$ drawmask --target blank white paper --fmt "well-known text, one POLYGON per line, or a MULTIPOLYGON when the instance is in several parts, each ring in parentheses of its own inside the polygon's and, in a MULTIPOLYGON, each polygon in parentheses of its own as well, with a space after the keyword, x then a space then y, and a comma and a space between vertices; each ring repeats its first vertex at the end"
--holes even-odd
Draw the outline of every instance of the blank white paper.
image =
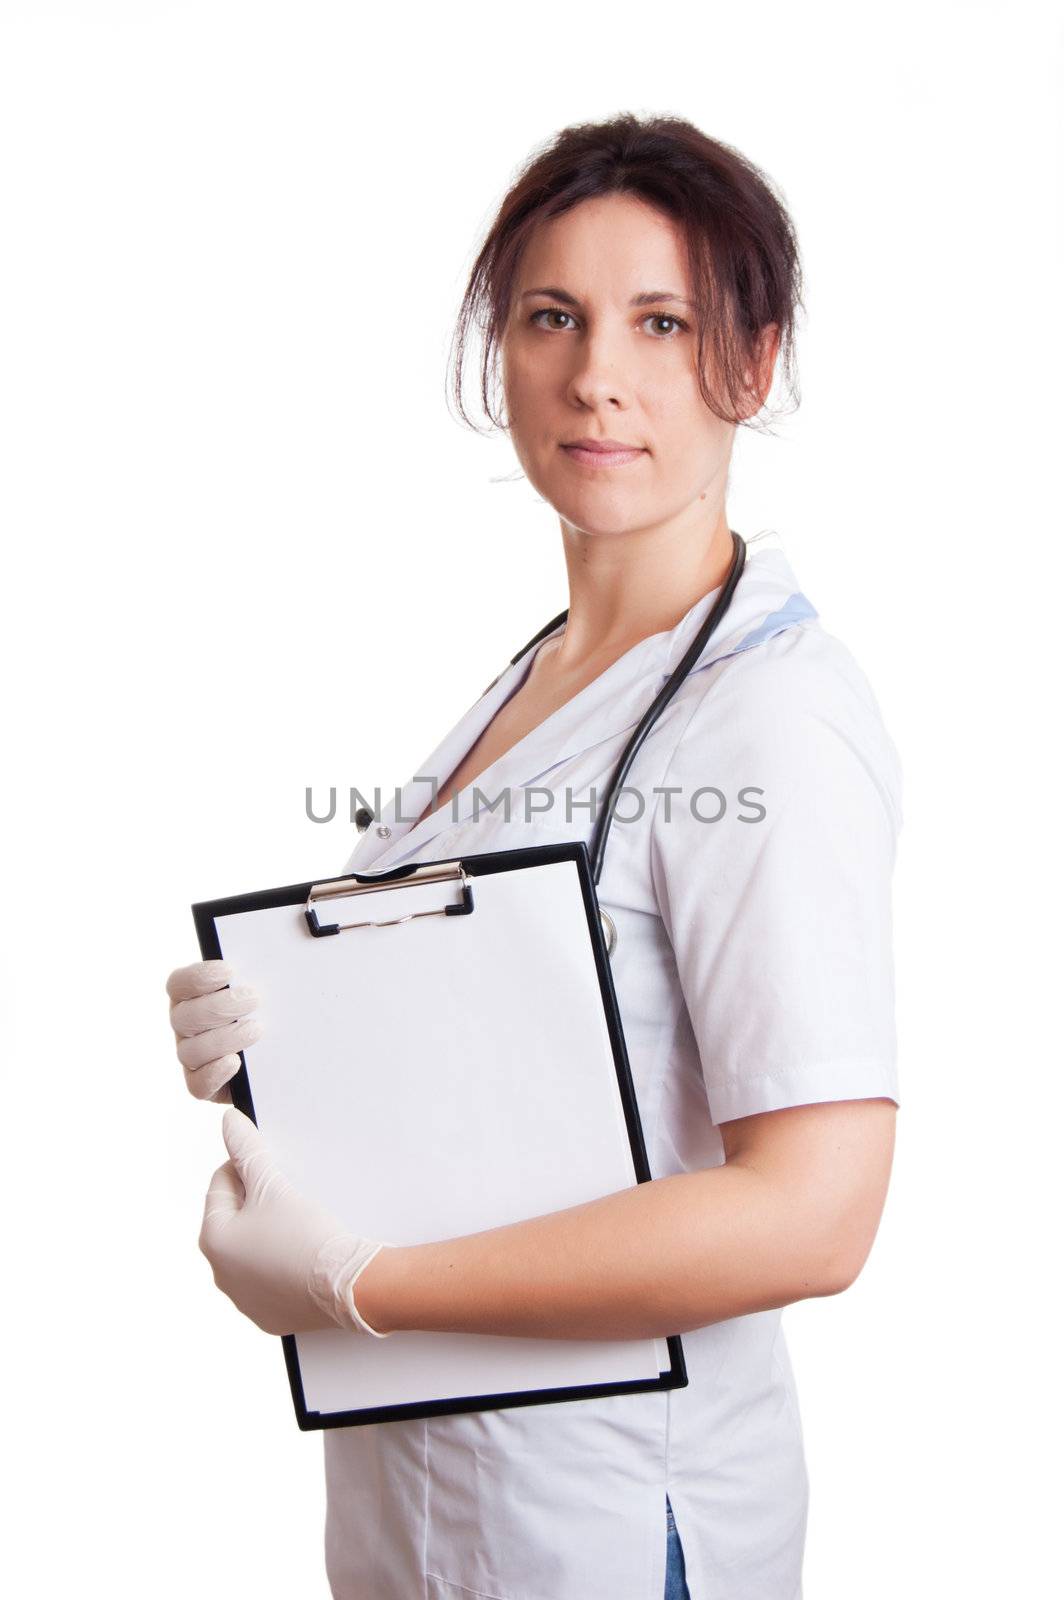
MULTIPOLYGON (((576 863, 563 861, 475 877, 473 914, 425 916, 393 926, 358 928, 320 939, 309 935, 302 906, 265 909, 216 919, 222 954, 259 992, 264 1036, 244 1052, 258 1124, 282 1169, 302 1191, 330 1208, 355 1233, 401 1245, 455 1237, 564 1208, 634 1185, 636 1178, 576 863)), ((295 1336, 307 1408, 322 1412, 653 1378, 669 1365, 665 1340, 601 1341, 399 1331, 384 1340, 338 1330, 295 1336)), ((398 916, 458 900, 457 885, 445 881, 315 903, 322 924, 398 916)))

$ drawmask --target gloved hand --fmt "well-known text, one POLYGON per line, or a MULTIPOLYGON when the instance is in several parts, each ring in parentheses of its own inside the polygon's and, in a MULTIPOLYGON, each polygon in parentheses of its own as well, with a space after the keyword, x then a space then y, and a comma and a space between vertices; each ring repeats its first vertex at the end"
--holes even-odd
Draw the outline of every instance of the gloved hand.
POLYGON ((263 1036, 260 1022, 249 1015, 259 1003, 259 994, 250 986, 233 986, 234 975, 229 963, 222 960, 205 960, 172 971, 166 985, 170 1000, 170 1020, 177 1039, 177 1053, 184 1069, 186 1085, 193 1096, 219 1103, 233 1103, 228 1083, 240 1068, 239 1052, 263 1036))
POLYGON ((388 1242, 374 1242, 349 1234, 333 1214, 301 1195, 276 1167, 269 1149, 254 1122, 232 1106, 223 1115, 223 1137, 231 1159, 215 1171, 207 1195, 198 1245, 212 1265, 215 1282, 244 1314, 266 1332, 278 1335, 338 1327, 386 1338, 358 1315, 352 1291, 356 1279, 388 1242))

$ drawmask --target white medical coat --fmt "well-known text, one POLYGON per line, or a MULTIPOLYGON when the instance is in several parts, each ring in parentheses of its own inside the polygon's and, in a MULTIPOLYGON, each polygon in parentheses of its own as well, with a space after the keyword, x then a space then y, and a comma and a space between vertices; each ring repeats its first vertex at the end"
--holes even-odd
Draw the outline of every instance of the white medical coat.
MULTIPOLYGON (((898 1102, 893 1005, 891 878, 900 819, 900 765, 869 685, 846 647, 825 631, 800 590, 775 534, 749 541, 747 562, 723 622, 636 754, 608 839, 598 897, 618 927, 611 965, 653 1178, 724 1163, 719 1122, 790 1105, 882 1095, 898 1102)), ((779 1309, 721 1321, 681 1335, 690 1380, 687 1388, 328 1430, 323 1434, 327 1482, 326 1563, 336 1600, 662 1600, 666 1565, 665 1493, 674 1507, 692 1600, 792 1600, 800 1595, 808 1490, 798 1405, 779 1309)), ((438 811, 412 826, 431 797, 428 783, 411 780, 361 838, 344 870, 378 871, 410 862, 591 836, 592 814, 564 802, 602 798, 629 735, 702 624, 717 591, 698 600, 674 628, 644 638, 438 811), (487 810, 508 792, 512 810, 487 810)), ((501 673, 415 773, 444 784, 496 712, 526 678, 535 650, 501 673)))

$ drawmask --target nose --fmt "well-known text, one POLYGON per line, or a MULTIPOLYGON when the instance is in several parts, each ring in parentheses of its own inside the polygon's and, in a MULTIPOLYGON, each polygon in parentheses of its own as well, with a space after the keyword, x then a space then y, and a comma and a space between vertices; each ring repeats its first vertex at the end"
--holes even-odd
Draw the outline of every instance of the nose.
POLYGON ((610 337, 609 330, 603 327, 596 332, 588 332, 579 343, 574 342, 574 364, 568 387, 568 397, 573 403, 592 410, 602 406, 626 408, 629 402, 629 387, 619 355, 616 339, 610 337))

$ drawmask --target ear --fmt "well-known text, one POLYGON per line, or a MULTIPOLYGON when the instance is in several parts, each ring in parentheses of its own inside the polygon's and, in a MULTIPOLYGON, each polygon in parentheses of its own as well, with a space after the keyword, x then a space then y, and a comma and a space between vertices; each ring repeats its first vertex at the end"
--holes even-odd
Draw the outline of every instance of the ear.
POLYGON ((752 400, 747 416, 753 416, 765 402, 771 388, 779 346, 779 328, 777 323, 769 323, 760 329, 757 337, 753 361, 746 369, 746 383, 752 400))

